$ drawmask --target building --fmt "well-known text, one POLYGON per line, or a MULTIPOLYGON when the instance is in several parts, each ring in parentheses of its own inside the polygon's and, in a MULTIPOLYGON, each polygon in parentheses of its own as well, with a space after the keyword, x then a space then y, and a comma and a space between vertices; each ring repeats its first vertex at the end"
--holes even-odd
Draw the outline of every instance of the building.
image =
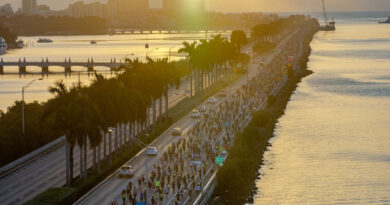
POLYGON ((129 22, 135 22, 135 21, 139 22, 147 16, 150 10, 149 5, 149 1, 145 0, 108 0, 107 5, 107 11, 108 19, 112 22, 124 21, 129 22))
POLYGON ((36 10, 37 6, 37 0, 22 0, 22 11, 26 13, 32 13, 36 10))
POLYGON ((163 2, 162 8, 163 10, 169 12, 173 12, 173 11, 175 12, 179 10, 179 8, 180 0, 163 0, 162 4, 163 2))
POLYGON ((77 18, 90 16, 94 16, 102 18, 106 18, 107 16, 107 5, 105 4, 101 4, 100 2, 96 2, 88 4, 86 4, 82 1, 78 1, 68 6, 67 12, 69 15, 69 16, 77 18))
POLYGON ((14 14, 12 13, 14 13, 12 8, 10 4, 6 4, 2 6, 0 6, 0 16, 9 16, 14 14))
POLYGON ((50 12, 50 7, 47 5, 41 4, 43 5, 38 5, 37 8, 38 11, 43 12, 50 12))

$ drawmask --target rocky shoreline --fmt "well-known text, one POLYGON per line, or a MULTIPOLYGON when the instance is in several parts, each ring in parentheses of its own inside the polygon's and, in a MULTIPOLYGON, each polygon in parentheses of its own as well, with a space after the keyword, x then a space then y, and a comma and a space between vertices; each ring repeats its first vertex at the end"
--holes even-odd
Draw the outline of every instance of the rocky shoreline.
MULTIPOLYGON (((275 96, 269 96, 274 99, 270 100, 266 108, 255 113, 251 122, 242 133, 238 134, 236 141, 232 148, 233 148, 239 144, 247 144, 248 147, 252 147, 250 158, 251 165, 246 165, 241 163, 242 166, 238 167, 233 165, 240 164, 240 162, 233 162, 229 167, 229 158, 233 157, 230 155, 224 166, 219 169, 217 176, 218 184, 210 201, 210 204, 243 204, 253 202, 253 197, 257 192, 255 184, 256 180, 260 178, 259 168, 263 163, 263 154, 269 145, 269 140, 274 136, 274 132, 277 121, 283 114, 289 100, 301 79, 311 74, 312 71, 307 70, 307 62, 311 52, 310 43, 315 33, 308 34, 309 35, 303 43, 303 49, 302 56, 299 60, 298 65, 298 69, 294 75, 289 75, 288 79, 284 85, 275 96), (256 137, 244 136, 248 134, 254 134, 248 130, 257 130, 256 137), (234 174, 225 174, 231 172, 243 172, 238 174, 241 177, 234 177, 234 174), (256 148, 252 144, 256 143, 256 148)), ((234 156, 235 160, 240 159, 247 162, 249 157, 246 155, 244 156, 234 156)))

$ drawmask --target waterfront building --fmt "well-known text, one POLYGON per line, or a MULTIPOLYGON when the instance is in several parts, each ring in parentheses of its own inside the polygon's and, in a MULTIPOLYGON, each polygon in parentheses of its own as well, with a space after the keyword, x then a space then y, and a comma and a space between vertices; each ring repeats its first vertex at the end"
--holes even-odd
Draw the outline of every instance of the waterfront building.
POLYGON ((136 25, 141 24, 141 22, 144 22, 147 17, 150 13, 149 2, 144 0, 108 0, 107 5, 107 11, 108 20, 109 20, 111 24, 115 24, 136 25))
POLYGON ((22 11, 26 13, 31 13, 35 11, 37 7, 37 0, 22 0, 22 11))
POLYGON ((87 4, 86 5, 83 1, 79 1, 69 5, 67 11, 69 15, 69 16, 77 18, 89 16, 94 16, 102 18, 106 18, 107 16, 107 6, 106 4, 102 4, 99 2, 95 2, 87 4))

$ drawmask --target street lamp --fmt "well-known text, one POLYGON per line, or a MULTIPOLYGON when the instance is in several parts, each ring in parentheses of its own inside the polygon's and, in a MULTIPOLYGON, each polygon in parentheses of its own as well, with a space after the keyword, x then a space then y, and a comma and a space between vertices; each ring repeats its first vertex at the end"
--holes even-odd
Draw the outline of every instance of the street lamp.
POLYGON ((146 158, 145 159, 145 166, 146 182, 146 189, 145 204, 148 205, 149 205, 149 182, 148 165, 148 161, 150 160, 147 160, 148 154, 147 156, 147 151, 148 145, 133 136, 130 137, 137 143, 140 144, 140 145, 145 147, 145 152, 144 150, 146 158))
POLYGON ((23 87, 22 88, 22 133, 24 136, 25 132, 25 120, 24 105, 25 104, 24 97, 24 93, 25 89, 26 89, 33 83, 38 80, 43 80, 43 78, 38 78, 40 79, 35 79, 33 80, 23 87))
POLYGON ((115 131, 115 128, 111 127, 108 128, 109 138, 109 151, 108 149, 109 155, 109 164, 111 167, 112 163, 112 132, 115 131))

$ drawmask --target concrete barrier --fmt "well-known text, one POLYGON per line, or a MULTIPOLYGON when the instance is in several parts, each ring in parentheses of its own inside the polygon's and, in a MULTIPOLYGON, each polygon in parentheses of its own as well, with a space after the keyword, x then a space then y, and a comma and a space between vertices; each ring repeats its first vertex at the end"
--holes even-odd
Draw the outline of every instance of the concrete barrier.
POLYGON ((6 177, 7 176, 15 171, 24 167, 31 163, 35 160, 40 158, 45 155, 58 148, 65 144, 65 136, 62 136, 43 146, 11 162, 5 165, 0 168, 0 178, 6 177))

